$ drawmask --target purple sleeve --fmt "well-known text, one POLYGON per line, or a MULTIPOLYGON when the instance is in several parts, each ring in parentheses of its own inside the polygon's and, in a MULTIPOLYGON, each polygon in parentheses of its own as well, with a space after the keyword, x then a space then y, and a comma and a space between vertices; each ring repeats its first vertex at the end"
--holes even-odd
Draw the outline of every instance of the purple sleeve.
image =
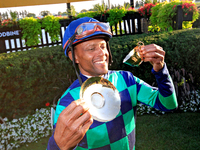
POLYGON ((47 149, 48 150, 60 150, 60 149, 57 145, 54 138, 54 131, 51 137, 50 137, 48 142, 47 149))

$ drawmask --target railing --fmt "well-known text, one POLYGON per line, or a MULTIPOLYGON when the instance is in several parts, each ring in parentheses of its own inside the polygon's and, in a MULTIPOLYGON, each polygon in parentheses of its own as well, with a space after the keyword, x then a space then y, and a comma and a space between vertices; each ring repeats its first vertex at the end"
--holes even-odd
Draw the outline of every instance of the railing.
MULTIPOLYGON (((60 20, 61 27, 60 28, 60 40, 55 42, 52 42, 47 32, 43 29, 41 29, 42 31, 42 36, 38 45, 32 46, 28 46, 24 43, 27 41, 22 39, 22 29, 16 26, 17 27, 7 28, 0 28, 0 53, 6 53, 20 51, 25 51, 30 49, 33 47, 44 47, 48 46, 48 47, 52 46, 61 45, 65 29, 66 29, 69 24, 74 19, 63 19, 65 20, 60 20)), ((115 36, 120 36, 134 34, 139 34, 143 33, 142 26, 142 17, 138 14, 140 13, 135 13, 133 14, 129 14, 123 17, 121 21, 116 25, 115 26, 111 26, 111 31, 114 37, 115 36)), ((102 22, 106 22, 108 16, 105 16, 101 17, 93 17, 95 18, 102 22)))

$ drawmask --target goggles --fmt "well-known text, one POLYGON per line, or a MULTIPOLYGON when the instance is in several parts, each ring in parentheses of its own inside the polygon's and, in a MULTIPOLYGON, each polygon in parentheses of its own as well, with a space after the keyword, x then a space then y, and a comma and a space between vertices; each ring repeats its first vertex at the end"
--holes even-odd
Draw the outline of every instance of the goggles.
POLYGON ((86 22, 81 24, 76 28, 75 32, 74 37, 75 35, 74 39, 75 38, 74 40, 71 40, 71 39, 66 42, 64 47, 67 47, 65 46, 69 45, 70 42, 75 40, 76 39, 79 40, 87 36, 91 35, 96 32, 98 31, 101 32, 109 34, 111 37, 112 35, 112 33, 110 31, 110 27, 108 23, 98 22, 86 22))
POLYGON ((76 39, 80 39, 92 34, 97 31, 99 31, 107 33, 111 35, 113 34, 110 32, 110 28, 108 24, 107 23, 97 22, 85 22, 87 23, 83 23, 78 26, 75 31, 75 33, 77 33, 76 35, 76 39))

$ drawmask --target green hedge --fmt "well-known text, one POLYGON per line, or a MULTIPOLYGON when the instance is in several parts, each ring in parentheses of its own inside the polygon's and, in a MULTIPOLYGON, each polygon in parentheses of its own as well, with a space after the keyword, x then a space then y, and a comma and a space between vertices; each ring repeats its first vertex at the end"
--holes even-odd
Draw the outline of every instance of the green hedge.
POLYGON ((142 34, 138 35, 134 35, 119 37, 111 39, 110 44, 113 56, 113 62, 114 62, 111 68, 112 69, 117 69, 128 70, 132 71, 135 75, 145 80, 146 81, 151 84, 154 80, 154 78, 150 72, 150 71, 152 67, 149 63, 142 63, 140 67, 136 67, 132 68, 127 65, 122 63, 123 59, 132 48, 136 46, 138 41, 143 41, 145 45, 147 45, 153 43, 160 45, 164 49, 166 53, 165 62, 166 62, 169 69, 172 67, 175 69, 185 68, 188 72, 192 73, 192 74, 195 78, 194 80, 196 85, 198 86, 200 82, 200 76, 199 78, 200 70, 200 52, 199 54, 200 46, 199 42, 200 40, 200 29, 190 29, 186 30, 178 30, 170 32, 156 33, 142 34))
POLYGON ((65 57, 61 46, 54 47, 50 47, 41 49, 36 49, 28 51, 12 53, 8 54, 1 54, 0 57, 0 103, 1 101, 0 110, 0 115, 8 118, 22 116, 28 113, 32 113, 36 108, 40 108, 45 107, 45 104, 50 101, 51 105, 54 98, 58 98, 67 87, 72 83, 75 78, 73 69, 70 61, 65 57))
MULTIPOLYGON (((44 107, 47 102, 52 103, 54 99, 58 99, 67 88, 76 78, 71 61, 65 56, 61 46, 57 46, 55 47, 50 47, 6 54, 0 54, 0 103, 1 101, 0 110, 1 117, 16 118, 27 115, 29 113, 33 113, 35 109, 44 107)), ((138 41, 143 41, 145 45, 153 43, 160 45, 166 52, 166 60, 168 68, 172 67, 177 69, 182 67, 193 74, 196 86, 199 86, 200 80, 199 73, 200 75, 200 52, 199 54, 200 46, 199 42, 200 40, 200 29, 193 29, 189 30, 179 30, 171 32, 161 33, 157 33, 133 35, 111 38, 110 45, 113 57, 113 63, 110 69, 123 70, 128 70, 137 76, 151 84, 155 81, 151 71, 152 66, 148 63, 142 63, 140 67, 134 67, 134 68, 122 63, 123 59, 133 47, 135 47, 138 41)))

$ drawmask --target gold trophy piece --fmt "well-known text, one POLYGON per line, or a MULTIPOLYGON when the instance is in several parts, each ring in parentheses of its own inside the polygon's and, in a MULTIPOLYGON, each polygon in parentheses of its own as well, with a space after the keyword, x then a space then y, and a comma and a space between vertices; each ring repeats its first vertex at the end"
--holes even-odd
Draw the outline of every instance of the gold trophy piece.
POLYGON ((137 43, 137 46, 133 48, 134 49, 130 51, 128 55, 124 58, 123 63, 127 64, 133 67, 137 66, 137 67, 143 62, 143 58, 142 54, 140 54, 141 47, 145 46, 144 45, 144 43, 140 41, 137 43))

